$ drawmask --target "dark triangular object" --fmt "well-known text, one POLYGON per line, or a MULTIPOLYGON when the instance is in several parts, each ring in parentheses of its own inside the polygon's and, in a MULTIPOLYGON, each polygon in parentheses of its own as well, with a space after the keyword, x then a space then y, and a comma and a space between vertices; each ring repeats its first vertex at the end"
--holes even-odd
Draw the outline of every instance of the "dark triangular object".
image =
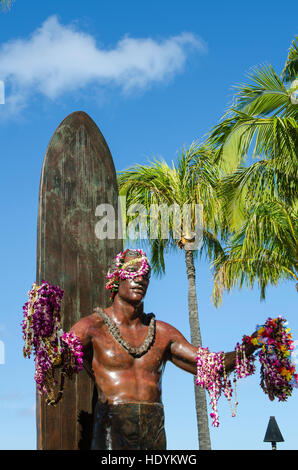
POLYGON ((276 421, 274 415, 270 417, 264 440, 264 442, 283 442, 284 440, 276 421))

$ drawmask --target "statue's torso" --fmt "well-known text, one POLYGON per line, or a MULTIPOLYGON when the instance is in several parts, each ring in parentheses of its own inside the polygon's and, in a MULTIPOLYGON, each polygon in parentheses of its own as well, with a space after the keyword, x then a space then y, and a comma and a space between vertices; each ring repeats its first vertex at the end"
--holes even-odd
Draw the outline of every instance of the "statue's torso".
MULTIPOLYGON (((125 350, 114 338, 101 318, 95 318, 89 330, 92 339, 93 349, 93 356, 92 367, 97 385, 100 391, 101 400, 106 400, 111 403, 130 403, 135 402, 150 403, 161 402, 161 383, 162 373, 167 359, 170 342, 166 324, 156 320, 155 337, 153 343, 147 352, 140 357, 134 357, 125 350)), ((139 324, 136 326, 121 326, 121 335, 131 346, 138 347, 143 344, 148 332, 148 326, 143 324, 139 324)))

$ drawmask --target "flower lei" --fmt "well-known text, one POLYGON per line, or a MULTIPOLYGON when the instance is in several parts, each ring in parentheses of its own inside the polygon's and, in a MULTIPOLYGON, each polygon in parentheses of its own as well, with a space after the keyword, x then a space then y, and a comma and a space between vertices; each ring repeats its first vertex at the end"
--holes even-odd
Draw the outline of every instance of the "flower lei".
MULTIPOLYGON (((225 357, 225 352, 213 353, 208 351, 210 349, 199 346, 198 350, 198 354, 196 359, 197 363, 197 375, 196 384, 206 389, 209 395, 212 409, 210 415, 212 419, 212 426, 219 427, 219 417, 217 404, 222 392, 228 400, 231 407, 231 399, 233 391, 230 379, 228 380, 224 365, 225 357)), ((245 348, 237 342, 236 349, 235 374, 234 378, 235 394, 235 409, 231 410, 233 418, 236 414, 237 401, 236 394, 236 380, 250 375, 254 372, 254 358, 247 358, 245 354, 245 348)))
POLYGON ((140 249, 134 250, 142 256, 134 258, 133 259, 125 263, 124 262, 127 250, 124 251, 117 254, 115 258, 115 268, 113 271, 109 271, 107 275, 108 282, 106 284, 106 289, 111 290, 112 292, 111 298, 113 298, 119 288, 120 279, 132 279, 139 276, 144 275, 148 273, 150 269, 149 262, 145 252, 140 249), (127 268, 132 265, 140 263, 138 262, 142 262, 140 268, 136 271, 128 271, 127 268))
MULTIPOLYGON (((272 401, 276 396, 279 401, 285 401, 291 394, 294 387, 298 387, 298 374, 295 373, 295 367, 290 360, 290 353, 294 348, 294 343, 289 328, 284 328, 285 319, 281 317, 274 319, 268 318, 264 325, 257 325, 257 333, 250 336, 243 336, 242 344, 237 343, 235 350, 236 352, 234 384, 235 392, 235 409, 231 411, 233 418, 236 414, 237 401, 236 390, 236 385, 237 379, 246 377, 253 374, 255 370, 254 362, 256 358, 253 354, 248 358, 245 353, 245 343, 263 348, 258 353, 261 366, 261 387, 272 401)), ((196 384, 206 389, 210 397, 212 425, 218 428, 219 424, 219 420, 217 404, 222 392, 231 404, 231 399, 233 391, 231 382, 227 377, 224 364, 225 356, 224 352, 212 353, 206 348, 199 346, 197 358, 197 377, 196 384)))
POLYGON ((63 295, 63 291, 57 286, 50 285, 48 282, 43 281, 39 287, 35 282, 32 286, 32 288, 28 293, 28 300, 23 307, 24 315, 24 319, 22 323, 23 338, 25 342, 23 350, 24 357, 30 358, 33 351, 35 358, 35 379, 39 393, 48 396, 47 403, 55 406, 62 397, 63 393, 64 377, 72 377, 73 373, 77 373, 82 369, 83 359, 82 345, 77 337, 72 332, 68 333, 62 331, 61 325, 60 306, 63 295), (57 381, 55 378, 55 367, 61 365, 61 382, 60 389, 56 398, 54 391, 57 381))
POLYGON ((257 325, 257 336, 244 336, 243 341, 252 344, 261 348, 258 352, 261 368, 261 380, 260 384, 263 390, 268 396, 271 401, 278 397, 278 401, 286 401, 289 396, 291 396, 294 387, 298 388, 298 374, 296 374, 295 366, 291 361, 291 353, 294 349, 294 342, 289 328, 285 328, 286 320, 281 316, 274 319, 268 318, 264 325, 257 325))

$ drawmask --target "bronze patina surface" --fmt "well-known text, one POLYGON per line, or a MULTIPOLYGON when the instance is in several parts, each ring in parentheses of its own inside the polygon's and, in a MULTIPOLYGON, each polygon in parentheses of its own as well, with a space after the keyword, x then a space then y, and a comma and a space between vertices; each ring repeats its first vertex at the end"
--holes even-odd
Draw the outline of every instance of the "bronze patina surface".
MULTIPOLYGON (((37 236, 37 283, 45 280, 64 289, 62 305, 63 330, 68 331, 72 325, 92 311, 95 305, 109 305, 109 293, 105 288, 105 277, 108 266, 116 253, 122 250, 122 240, 117 238, 118 194, 115 169, 111 154, 103 136, 95 123, 86 113, 80 111, 71 114, 63 120, 51 138, 44 160, 40 181, 37 236), (99 240, 95 233, 95 226, 99 219, 95 216, 96 207, 103 203, 112 204, 115 210, 116 220, 116 240, 99 240)), ((37 449, 89 449, 91 444, 93 405, 97 398, 92 377, 84 369, 72 381, 66 380, 64 397, 55 408, 46 405, 45 400, 37 394, 37 449)))

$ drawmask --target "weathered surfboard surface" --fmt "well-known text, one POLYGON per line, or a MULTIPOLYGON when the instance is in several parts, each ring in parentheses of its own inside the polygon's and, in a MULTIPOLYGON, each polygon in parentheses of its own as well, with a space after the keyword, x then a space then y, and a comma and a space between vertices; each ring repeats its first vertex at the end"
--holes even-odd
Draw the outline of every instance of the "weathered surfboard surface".
MULTIPOLYGON (((116 239, 97 239, 95 231, 96 224, 100 219, 95 215, 97 206, 106 203, 112 204, 118 218, 118 194, 115 169, 111 154, 103 136, 94 122, 86 113, 79 111, 67 116, 56 130, 48 146, 43 165, 40 182, 37 239, 37 282, 44 280, 61 287, 64 291, 62 306, 63 330, 68 331, 80 318, 90 314, 96 305, 109 305, 109 293, 105 288, 105 276, 107 269, 115 254, 122 250, 123 242, 118 237, 118 224, 116 219, 116 239)), ((92 432, 92 416, 96 394, 93 380, 84 369, 70 381, 66 379, 63 398, 55 408, 47 405, 37 392, 37 449, 63 449, 69 450, 90 448, 92 432)))

